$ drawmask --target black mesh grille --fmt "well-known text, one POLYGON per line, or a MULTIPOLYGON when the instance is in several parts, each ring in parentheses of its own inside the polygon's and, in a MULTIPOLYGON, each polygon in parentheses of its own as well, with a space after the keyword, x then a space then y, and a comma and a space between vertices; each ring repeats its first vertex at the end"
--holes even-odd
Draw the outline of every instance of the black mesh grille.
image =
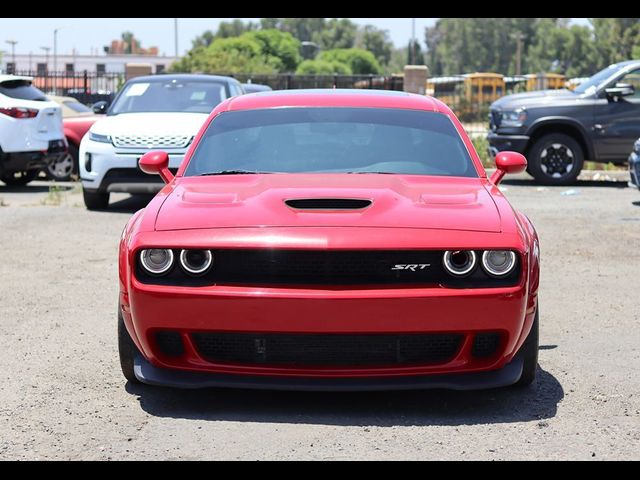
POLYGON ((472 356, 480 358, 485 358, 493 356, 497 351, 500 344, 501 336, 499 333, 481 333, 476 335, 475 336, 472 351, 472 356))
POLYGON ((296 199, 286 200, 285 203, 292 208, 303 210, 352 210, 363 209, 371 205, 373 201, 365 199, 351 199, 329 198, 321 198, 319 199, 296 199))
POLYGON ((463 338, 461 334, 440 334, 382 335, 368 334, 364 335, 320 334, 250 334, 228 333, 200 333, 191 335, 199 353, 207 360, 216 363, 253 364, 299 366, 326 366, 359 367, 381 365, 428 364, 444 363, 452 359, 459 349, 463 338))
POLYGON ((184 345, 180 333, 173 331, 163 331, 155 333, 155 337, 157 346, 161 353, 168 356, 180 356, 184 354, 184 345))
MULTIPOLYGON (((199 286, 219 284, 290 285, 368 285, 407 284, 440 285, 455 288, 486 287, 502 287, 516 284, 519 277, 519 265, 505 278, 491 278, 479 266, 466 278, 455 277, 445 271, 442 263, 443 251, 416 251, 318 250, 277 250, 273 249, 247 250, 230 250, 211 250, 215 260, 210 271, 204 275, 197 277, 187 275, 177 266, 164 276, 152 276, 146 273, 137 262, 136 277, 144 283, 171 285, 199 286)), ((180 251, 175 249, 174 253, 177 257, 180 251)), ((482 252, 476 252, 479 258, 482 252)))

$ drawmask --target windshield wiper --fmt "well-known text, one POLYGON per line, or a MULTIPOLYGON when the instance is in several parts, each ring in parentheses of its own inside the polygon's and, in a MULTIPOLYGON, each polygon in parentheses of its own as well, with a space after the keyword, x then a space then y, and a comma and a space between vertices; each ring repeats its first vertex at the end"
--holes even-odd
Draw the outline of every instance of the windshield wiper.
POLYGON ((265 174, 270 174, 275 172, 258 171, 242 170, 222 170, 224 171, 213 172, 209 172, 200 174, 199 176, 206 176, 227 175, 232 175, 265 174))
POLYGON ((350 171, 344 173, 351 174, 388 174, 390 175, 395 174, 394 172, 382 171, 350 171))

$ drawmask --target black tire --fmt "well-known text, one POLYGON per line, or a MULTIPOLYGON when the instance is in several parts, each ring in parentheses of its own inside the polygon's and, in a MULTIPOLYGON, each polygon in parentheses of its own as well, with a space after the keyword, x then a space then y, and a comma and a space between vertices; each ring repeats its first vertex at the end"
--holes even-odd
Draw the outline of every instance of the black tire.
POLYGON ((107 192, 91 192, 83 189, 83 197, 85 205, 88 210, 103 210, 108 208, 110 194, 107 192))
POLYGON ((134 373, 134 360, 138 350, 131 338, 126 328, 120 307, 118 307, 118 325, 117 329, 118 335, 118 342, 119 358, 122 372, 124 376, 129 382, 136 383, 140 383, 134 373))
POLYGON ((4 173, 0 178, 0 180, 8 186, 25 186, 36 178, 39 172, 38 170, 31 170, 27 171, 19 172, 4 173))
POLYGON ((530 385, 535 381, 538 363, 539 341, 539 307, 537 307, 535 317, 530 332, 527 337, 518 354, 524 361, 522 374, 515 386, 520 387, 525 387, 530 385))
POLYGON ((584 165, 584 153, 579 143, 572 137, 565 134, 555 133, 545 135, 536 140, 530 149, 527 156, 528 162, 527 170, 539 183, 547 185, 570 185, 575 183, 584 165))
POLYGON ((70 144, 66 156, 61 156, 47 168, 45 172, 48 178, 57 181, 69 181, 73 177, 78 175, 78 149, 74 144, 70 144))

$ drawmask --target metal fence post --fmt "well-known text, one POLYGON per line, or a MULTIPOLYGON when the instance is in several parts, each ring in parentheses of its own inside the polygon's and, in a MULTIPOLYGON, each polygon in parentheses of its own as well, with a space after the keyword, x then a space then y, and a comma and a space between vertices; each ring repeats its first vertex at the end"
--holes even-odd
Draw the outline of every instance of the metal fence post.
POLYGON ((87 95, 88 93, 88 71, 85 69, 83 73, 83 80, 84 94, 87 95))

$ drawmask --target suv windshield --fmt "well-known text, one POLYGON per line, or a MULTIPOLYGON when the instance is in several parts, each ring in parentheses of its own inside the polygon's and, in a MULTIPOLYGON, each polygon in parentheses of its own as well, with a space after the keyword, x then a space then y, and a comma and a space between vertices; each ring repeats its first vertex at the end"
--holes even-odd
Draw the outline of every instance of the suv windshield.
POLYGON ((30 81, 24 80, 11 80, 0 83, 0 94, 17 99, 37 101, 46 101, 47 99, 44 93, 32 85, 30 81))
POLYGON ((187 81, 173 80, 142 82, 135 82, 127 84, 122 92, 117 98, 109 111, 109 115, 115 115, 125 113, 160 112, 177 112, 210 113, 213 108, 228 97, 225 82, 187 81))
POLYGON ((424 111, 365 108, 290 108, 238 111, 222 113, 212 121, 196 149, 184 175, 193 176, 225 172, 232 173, 384 173, 476 177, 477 173, 465 145, 450 119, 444 114, 424 111))
POLYGON ((578 94, 590 94, 594 93, 599 85, 613 75, 619 70, 619 65, 612 65, 597 73, 580 84, 573 91, 578 94))

